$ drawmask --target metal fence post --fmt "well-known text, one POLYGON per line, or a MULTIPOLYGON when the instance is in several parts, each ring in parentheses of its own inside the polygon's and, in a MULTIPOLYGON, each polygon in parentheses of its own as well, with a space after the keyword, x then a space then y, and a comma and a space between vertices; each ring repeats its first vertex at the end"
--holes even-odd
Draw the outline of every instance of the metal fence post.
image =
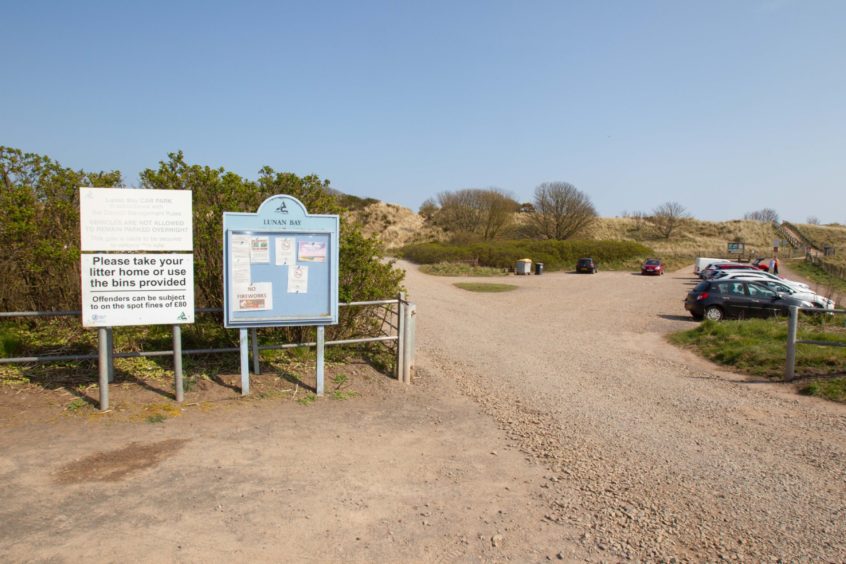
POLYGON ((175 398, 177 402, 184 402, 184 397, 183 375, 182 364, 182 354, 181 333, 181 329, 180 325, 173 325, 173 353, 175 388, 175 398))
POLYGON ((248 329, 239 329, 240 345, 240 358, 241 380, 241 392, 243 397, 249 395, 249 388, 250 384, 249 377, 249 356, 248 349, 249 333, 248 329))
POLYGON ((108 366, 109 362, 108 347, 108 330, 105 326, 98 329, 98 359, 99 381, 99 395, 100 411, 107 411, 109 408, 109 370, 108 366))
POLYGON ((257 335, 257 329, 253 328, 254 329, 250 329, 252 342, 253 371, 254 374, 259 375, 260 373, 260 364, 259 345, 257 335))
POLYGON ((797 333, 798 317, 799 307, 790 305, 789 310, 787 345, 787 354, 785 370, 785 380, 790 381, 794 379, 795 373, 795 360, 797 333))
POLYGON ((317 396, 324 396, 324 358, 325 336, 325 328, 322 324, 317 326, 316 343, 316 392, 317 396))
POLYGON ((110 383, 114 382, 114 345, 113 328, 108 326, 107 331, 107 350, 108 382, 110 383))
POLYGON ((396 379, 403 382, 403 360, 404 346, 403 339, 405 323, 405 306, 404 293, 400 292, 397 299, 397 340, 396 363, 396 379))
POLYGON ((416 324, 414 316, 416 315, 416 305, 409 303, 405 308, 404 332, 403 347, 403 381, 407 384, 411 384, 411 375, 414 364, 414 358, 415 334, 416 324))

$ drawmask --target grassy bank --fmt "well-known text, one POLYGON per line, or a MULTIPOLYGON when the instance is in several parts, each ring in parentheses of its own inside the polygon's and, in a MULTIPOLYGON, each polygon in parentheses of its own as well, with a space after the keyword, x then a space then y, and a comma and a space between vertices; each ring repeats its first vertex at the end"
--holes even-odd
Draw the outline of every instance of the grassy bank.
POLYGON ((789 267, 816 285, 816 292, 826 295, 831 295, 846 296, 846 281, 830 274, 818 266, 812 264, 803 260, 801 261, 790 261, 789 267))
MULTIPOLYGON (((691 349, 711 361, 751 375, 779 379, 783 377, 786 357, 787 325, 786 320, 743 320, 745 321, 704 322, 694 329, 673 334, 668 337, 672 343, 691 349)), ((843 391, 846 386, 846 378, 839 376, 846 372, 846 348, 808 345, 797 345, 796 374, 800 377, 828 377, 817 382, 811 382, 802 389, 803 393, 817 395, 844 402, 843 391)), ((811 340, 841 342, 846 343, 846 328, 841 326, 801 323, 798 336, 799 340, 811 340)))
POLYGON ((432 265, 440 263, 452 263, 471 262, 480 266, 501 269, 512 269, 517 260, 526 258, 543 263, 546 271, 573 270, 577 260, 582 257, 591 257, 598 262, 600 269, 626 269, 637 268, 643 259, 654 254, 649 247, 630 241, 560 241, 508 240, 504 241, 469 243, 465 244, 439 242, 408 245, 401 250, 401 256, 405 259, 421 265, 432 265))
POLYGON ((442 263, 424 265, 420 267, 420 271, 426 274, 437 276, 464 277, 496 277, 508 275, 508 270, 506 269, 478 266, 462 263, 440 262, 442 263))

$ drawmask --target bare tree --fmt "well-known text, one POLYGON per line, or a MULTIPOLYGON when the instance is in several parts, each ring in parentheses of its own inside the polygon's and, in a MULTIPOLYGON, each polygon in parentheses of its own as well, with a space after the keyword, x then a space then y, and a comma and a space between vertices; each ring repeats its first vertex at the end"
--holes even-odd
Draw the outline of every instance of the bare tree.
POLYGON ((530 216, 533 230, 536 235, 547 239, 564 240, 572 237, 582 231, 593 223, 597 215, 596 211, 588 196, 571 184, 563 182, 552 182, 539 185, 534 191, 534 213, 530 216))
POLYGON ((744 214, 743 219, 748 220, 764 222, 765 223, 778 222, 780 218, 778 213, 774 209, 768 208, 764 208, 762 209, 744 214))
POLYGON ((676 202, 667 202, 654 209, 650 221, 657 230, 664 238, 669 239, 674 231, 688 219, 689 215, 684 207, 680 204, 676 202))
POLYGON ((818 217, 814 216, 808 216, 806 220, 806 223, 810 225, 820 225, 820 221, 818 217))
POLYGON ((435 222, 445 229, 457 234, 478 236, 486 240, 495 238, 508 228, 514 220, 513 216, 519 204, 505 192, 496 188, 487 189, 464 189, 453 192, 443 192, 437 195, 440 208, 435 215, 435 222))

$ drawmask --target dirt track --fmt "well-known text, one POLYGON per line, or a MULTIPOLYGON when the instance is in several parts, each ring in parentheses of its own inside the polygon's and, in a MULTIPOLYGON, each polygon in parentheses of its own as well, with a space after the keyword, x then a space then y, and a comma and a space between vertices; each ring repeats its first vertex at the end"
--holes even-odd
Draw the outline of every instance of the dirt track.
POLYGON ((42 422, 14 409, 14 394, 6 393, 0 406, 0 522, 0 556, 4 560, 78 560, 217 561, 222 560, 430 562, 520 561, 719 560, 842 561, 846 546, 846 407, 798 396, 782 385, 754 382, 721 371, 663 342, 665 332, 692 326, 680 303, 691 280, 688 272, 656 278, 604 271, 594 276, 557 273, 508 279, 521 289, 507 294, 473 294, 452 287, 453 279, 426 277, 409 267, 408 287, 418 307, 418 377, 411 389, 377 376, 357 376, 355 383, 362 396, 345 402, 323 400, 307 408, 290 401, 234 401, 208 412, 193 409, 160 425, 64 416, 42 422))

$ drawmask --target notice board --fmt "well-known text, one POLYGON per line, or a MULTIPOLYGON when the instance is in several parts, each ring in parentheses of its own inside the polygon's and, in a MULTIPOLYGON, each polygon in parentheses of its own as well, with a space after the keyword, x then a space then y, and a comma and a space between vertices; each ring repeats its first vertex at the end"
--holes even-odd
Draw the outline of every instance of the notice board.
POLYGON ((240 328, 337 324, 338 318, 339 217, 335 215, 311 215, 298 199, 285 195, 275 195, 264 201, 256 213, 227 212, 223 214, 224 270, 224 325, 228 328, 240 328))

